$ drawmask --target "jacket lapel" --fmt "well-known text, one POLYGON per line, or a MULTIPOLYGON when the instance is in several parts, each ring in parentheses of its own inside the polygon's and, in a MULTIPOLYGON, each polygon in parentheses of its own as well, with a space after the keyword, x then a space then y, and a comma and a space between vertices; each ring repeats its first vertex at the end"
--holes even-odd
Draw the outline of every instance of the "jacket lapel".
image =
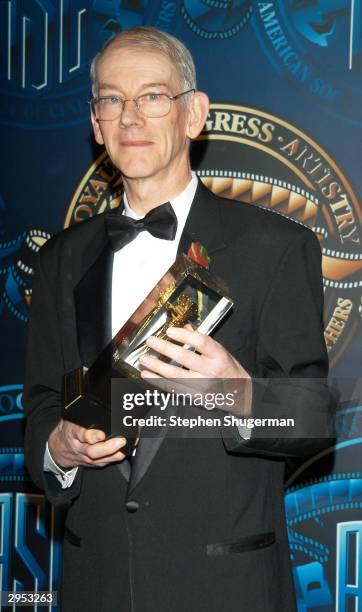
MULTIPOLYGON (((167 430, 166 426, 156 428, 152 428, 152 437, 142 437, 142 430, 140 435, 140 439, 135 456, 132 461, 132 466, 129 484, 128 487, 128 494, 130 494, 146 473, 166 436, 167 430)), ((168 407, 167 410, 168 417, 176 413, 176 407, 168 407)), ((159 409, 156 410, 152 409, 146 416, 151 416, 152 414, 159 415, 159 409)))
MULTIPOLYGON (((209 254, 211 254, 225 247, 221 229, 221 225, 219 205, 218 201, 209 190, 205 188, 199 178, 198 187, 179 243, 178 254, 183 253, 187 254, 192 242, 197 242, 205 246, 209 254)), ((130 480, 128 488, 128 495, 135 488, 147 472, 167 433, 167 427, 160 427, 157 437, 142 437, 142 432, 135 456, 132 462, 132 467, 130 480)), ((167 408, 169 416, 176 412, 176 408, 167 408)))
MULTIPOLYGON (((88 239, 82 253, 81 266, 84 271, 82 276, 74 291, 79 349, 82 362, 86 367, 90 366, 98 356, 101 351, 112 339, 112 278, 114 253, 110 246, 105 226, 105 217, 103 213, 93 219, 93 231, 88 235, 88 239)), ((118 214, 122 214, 124 207, 122 201, 117 210, 118 214)))
POLYGON ((225 247, 222 231, 222 227, 219 203, 218 199, 204 186, 200 179, 198 179, 198 186, 180 241, 178 249, 178 254, 183 253, 187 254, 192 242, 199 243, 204 246, 210 255, 215 252, 225 247))
POLYGON ((82 365, 89 367, 95 360, 101 351, 111 339, 111 302, 113 253, 109 247, 105 245, 94 263, 89 268, 75 289, 75 298, 78 340, 82 365))

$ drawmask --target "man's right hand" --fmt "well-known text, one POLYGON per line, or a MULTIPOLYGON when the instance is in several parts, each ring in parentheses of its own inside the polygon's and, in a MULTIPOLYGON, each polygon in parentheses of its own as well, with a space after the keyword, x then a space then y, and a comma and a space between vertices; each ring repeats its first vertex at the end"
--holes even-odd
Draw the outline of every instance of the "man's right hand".
POLYGON ((86 467, 104 467, 112 463, 122 461, 126 456, 120 451, 126 444, 126 439, 123 437, 116 437, 106 440, 106 436, 103 431, 96 429, 87 429, 71 422, 66 420, 61 420, 51 433, 48 440, 48 446, 51 456, 56 464, 63 469, 68 469, 81 466, 86 467))

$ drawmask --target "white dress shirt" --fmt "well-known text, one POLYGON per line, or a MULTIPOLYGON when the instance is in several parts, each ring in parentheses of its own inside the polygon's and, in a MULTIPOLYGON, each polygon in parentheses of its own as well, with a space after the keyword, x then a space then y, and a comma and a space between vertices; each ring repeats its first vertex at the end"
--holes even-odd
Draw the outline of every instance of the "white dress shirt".
MULTIPOLYGON (((197 176, 193 173, 192 178, 185 189, 175 198, 170 202, 177 218, 177 231, 173 241, 156 238, 147 231, 140 232, 134 240, 114 254, 112 281, 112 337, 116 334, 175 261, 180 240, 191 206, 197 187, 197 176)), ((131 208, 125 193, 124 198, 124 214, 134 219, 141 219, 131 208)))

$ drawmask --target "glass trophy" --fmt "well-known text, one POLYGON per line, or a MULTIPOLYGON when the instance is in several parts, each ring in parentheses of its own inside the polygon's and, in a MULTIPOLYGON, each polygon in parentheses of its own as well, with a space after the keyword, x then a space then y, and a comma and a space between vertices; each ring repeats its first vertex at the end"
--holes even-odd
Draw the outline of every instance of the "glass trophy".
MULTIPOLYGON (((112 419, 111 400, 111 378, 125 378, 124 392, 139 392, 146 388, 146 382, 141 378, 142 366, 140 359, 144 354, 155 355, 154 351, 147 346, 146 342, 150 335, 170 340, 166 333, 170 326, 183 327, 188 324, 201 333, 209 335, 220 322, 232 306, 227 287, 223 281, 182 253, 98 357, 89 369, 79 368, 65 375, 63 390, 64 399, 63 410, 63 418, 76 422, 85 427, 98 427, 110 435, 119 435, 119 421, 112 419)), ((145 416, 145 407, 133 410, 133 415, 140 418, 145 416)), ((157 354, 160 359, 173 363, 169 359, 157 354)), ((186 346, 190 351, 193 347, 186 346)))

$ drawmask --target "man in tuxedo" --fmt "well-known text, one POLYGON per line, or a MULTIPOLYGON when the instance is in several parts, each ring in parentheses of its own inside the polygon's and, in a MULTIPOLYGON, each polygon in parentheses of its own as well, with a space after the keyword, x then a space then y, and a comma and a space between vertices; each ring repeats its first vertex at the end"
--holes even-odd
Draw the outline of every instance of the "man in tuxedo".
POLYGON ((25 397, 27 413, 26 454, 30 474, 52 503, 68 507, 63 551, 62 610, 141 612, 243 610, 250 612, 291 612, 295 607, 283 505, 283 482, 286 459, 310 456, 328 444, 330 399, 324 380, 329 368, 322 333, 322 292, 319 245, 311 231, 280 216, 255 207, 218 198, 208 191, 190 170, 189 142, 201 132, 208 113, 208 96, 197 91, 192 57, 181 42, 169 35, 145 26, 118 33, 94 59, 91 72, 93 80, 92 121, 96 143, 103 144, 123 178, 125 197, 120 211, 102 214, 58 234, 41 249, 35 278, 29 336, 25 397), (168 341, 150 337, 148 346, 176 361, 175 365, 145 355, 143 377, 170 379, 238 379, 243 397, 233 411, 238 416, 295 418, 296 429, 287 436, 247 435, 239 427, 221 428, 213 438, 169 437, 165 427, 156 439, 142 436, 131 462, 124 454, 125 438, 106 439, 103 431, 83 428, 61 418, 61 390, 63 373, 91 363, 171 265, 180 250, 188 250, 192 241, 204 244, 211 258, 210 271, 225 279, 234 301, 233 310, 211 338, 189 328, 171 330, 168 341), (124 216, 133 220, 127 233, 124 229, 124 216), (326 439, 314 435, 325 428, 326 439), (194 352, 181 347, 190 344, 194 352))

